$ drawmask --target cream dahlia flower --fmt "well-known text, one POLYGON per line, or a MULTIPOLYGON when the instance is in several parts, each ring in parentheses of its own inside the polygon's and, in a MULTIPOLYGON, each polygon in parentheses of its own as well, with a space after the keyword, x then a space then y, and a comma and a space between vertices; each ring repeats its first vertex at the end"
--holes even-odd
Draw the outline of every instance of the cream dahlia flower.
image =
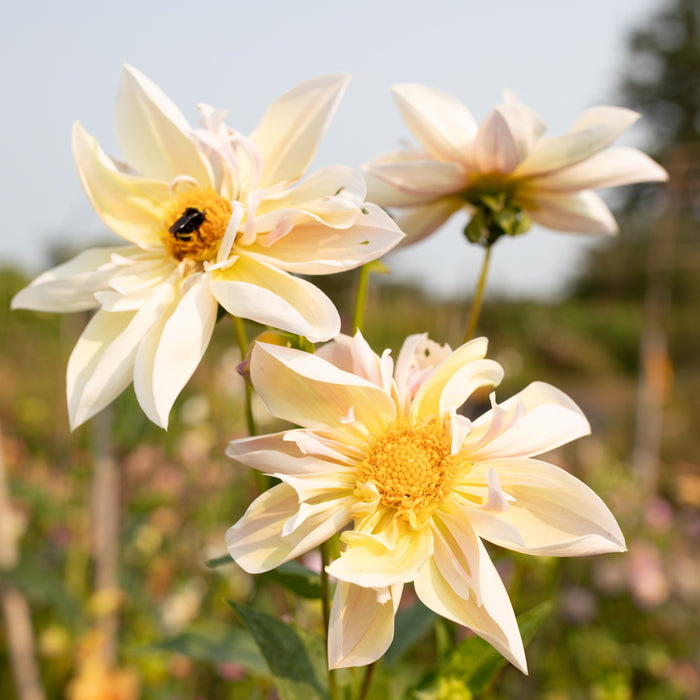
POLYGON ((68 262, 45 273, 15 296, 12 307, 61 312, 98 309, 75 347, 68 364, 67 389, 71 426, 78 426, 108 404, 133 380, 138 401, 150 419, 166 428, 171 405, 200 362, 214 328, 219 304, 229 313, 305 336, 313 342, 332 339, 340 330, 339 316, 331 301, 312 284, 288 273, 327 274, 350 269, 379 257, 398 242, 403 235, 389 217, 375 205, 364 202, 365 186, 361 175, 339 165, 322 169, 301 182, 349 78, 331 74, 300 84, 273 103, 249 138, 223 124, 227 112, 200 105, 202 128, 192 128, 178 109, 154 83, 132 67, 124 66, 116 109, 116 132, 126 165, 107 156, 78 122, 73 129, 73 149, 79 177, 90 202, 104 222, 130 245, 87 250, 68 262))
POLYGON ((472 218, 465 232, 472 241, 491 243, 503 233, 513 235, 526 231, 533 222, 554 230, 596 234, 617 233, 617 223, 605 203, 593 190, 633 183, 667 180, 667 172, 635 147, 604 150, 641 115, 625 108, 602 106, 586 110, 563 137, 541 138, 546 127, 537 114, 506 91, 503 104, 494 108, 479 126, 465 106, 450 94, 417 84, 394 85, 393 94, 404 121, 420 146, 382 155, 364 167, 371 176, 370 195, 378 204, 395 209, 397 221, 407 235, 406 243, 418 241, 436 230, 454 213, 464 208, 472 218))
POLYGON ((306 552, 340 531, 342 551, 326 570, 338 580, 330 618, 328 658, 331 668, 370 664, 385 652, 393 637, 393 622, 404 584, 412 582, 419 598, 432 610, 475 631, 524 672, 526 661, 516 619, 506 591, 481 539, 520 552, 553 556, 584 555, 625 550, 624 538, 611 512, 587 486, 559 467, 531 458, 590 432, 586 418, 571 399, 547 383, 534 383, 500 405, 491 396, 492 409, 473 421, 456 412, 478 387, 496 385, 504 375, 499 363, 484 358, 488 342, 481 337, 451 351, 418 334, 407 338, 394 367, 388 351, 377 357, 359 333, 352 339, 342 335, 315 355, 275 345, 256 344, 251 357, 251 375, 254 386, 272 414, 302 427, 284 432, 232 441, 226 454, 247 465, 277 477, 282 482, 258 497, 225 537, 230 554, 250 574, 267 571, 306 552))

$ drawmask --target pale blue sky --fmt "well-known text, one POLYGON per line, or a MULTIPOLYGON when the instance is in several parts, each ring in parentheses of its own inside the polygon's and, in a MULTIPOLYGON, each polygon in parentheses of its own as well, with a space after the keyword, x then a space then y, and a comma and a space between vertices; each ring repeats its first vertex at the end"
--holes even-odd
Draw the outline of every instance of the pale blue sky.
MULTIPOLYGON (((419 0, 356 0, 350 3, 298 1, 156 2, 128 0, 109 3, 66 1, 11 4, 6 8, 0 54, 3 99, 1 151, 4 233, 0 241, 0 258, 37 272, 47 265, 47 247, 61 241, 77 246, 116 242, 90 209, 75 174, 70 147, 72 121, 78 119, 109 153, 115 154, 113 111, 121 64, 127 61, 144 72, 165 90, 193 123, 197 119, 195 104, 202 101, 230 110, 229 124, 244 132, 252 130, 269 102, 300 81, 328 72, 347 72, 354 76, 313 166, 341 163, 356 167, 380 153, 394 148, 407 134, 388 90, 394 82, 420 82, 450 91, 464 101, 479 120, 500 100, 501 89, 508 86, 545 119, 552 134, 565 131, 583 109, 595 104, 616 103, 615 86, 625 58, 625 35, 661 5, 661 0, 529 0, 419 0)), ((535 230, 519 239, 497 244, 489 289, 516 293, 554 294, 577 269, 591 238, 535 230)), ((437 293, 470 293, 480 261, 480 250, 462 243, 460 220, 419 246, 409 247, 389 261, 396 274, 413 279, 437 293)), ((635 125, 624 143, 639 143, 643 129, 635 125)))

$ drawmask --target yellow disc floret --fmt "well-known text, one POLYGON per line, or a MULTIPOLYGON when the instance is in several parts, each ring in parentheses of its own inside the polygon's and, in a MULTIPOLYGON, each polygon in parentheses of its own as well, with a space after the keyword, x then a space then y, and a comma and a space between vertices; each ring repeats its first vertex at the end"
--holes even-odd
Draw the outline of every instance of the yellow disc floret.
POLYGON ((365 458, 358 466, 358 486, 371 482, 376 487, 381 503, 395 509, 414 527, 422 526, 437 506, 451 491, 456 475, 456 464, 450 454, 450 446, 445 436, 430 425, 420 425, 396 424, 388 428, 382 436, 370 442, 365 458))
POLYGON ((204 189, 194 187, 182 192, 172 199, 166 209, 161 234, 161 239, 168 253, 178 261, 187 259, 199 262, 215 259, 221 241, 226 231, 232 211, 232 204, 210 188, 204 189))

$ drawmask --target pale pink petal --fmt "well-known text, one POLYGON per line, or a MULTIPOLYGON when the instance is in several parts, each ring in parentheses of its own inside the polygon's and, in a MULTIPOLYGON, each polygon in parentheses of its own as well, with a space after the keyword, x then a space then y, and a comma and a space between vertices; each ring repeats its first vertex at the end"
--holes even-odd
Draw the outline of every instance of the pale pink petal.
POLYGON ((415 206, 407 206, 396 211, 394 218, 399 228, 406 236, 402 245, 407 245, 416 243, 430 235, 443 225, 451 216, 465 206, 464 201, 456 197, 451 198, 443 198, 431 203, 415 206))
POLYGON ((392 219, 374 204, 364 203, 361 210, 356 212, 354 224, 349 228, 337 229, 315 222, 298 225, 285 236, 268 248, 257 242, 244 249, 251 253, 255 253, 256 259, 267 262, 281 269, 301 274, 330 274, 351 269, 382 256, 403 239, 403 233, 392 219))
POLYGON ((417 391, 411 407, 411 417, 415 418, 442 415, 451 408, 456 408, 466 400, 471 392, 480 386, 499 383, 504 373, 498 364, 490 360, 483 360, 486 353, 488 342, 485 338, 477 338, 459 347, 443 361, 417 391))
POLYGON ((429 202, 441 197, 458 193, 467 187, 468 174, 462 166, 456 163, 425 159, 414 159, 393 163, 371 164, 367 166, 372 175, 389 184, 390 186, 413 196, 412 203, 417 204, 429 202))
POLYGON ((468 157, 469 151, 478 129, 477 124, 470 112, 460 101, 448 93, 432 88, 416 84, 400 84, 392 87, 392 92, 400 113, 409 129, 430 155, 441 160, 465 161, 468 157))
POLYGON ((15 295, 11 302, 11 309, 29 309, 48 312, 72 312, 92 309, 99 305, 95 297, 96 292, 107 287, 110 278, 114 273, 114 269, 110 266, 111 258, 114 253, 125 255, 135 252, 137 248, 123 247, 97 248, 86 250, 70 260, 43 273, 30 284, 15 295))
POLYGON ((473 162, 480 173, 511 173, 526 157, 532 146, 534 140, 530 124, 527 120, 529 113, 508 105, 504 105, 495 108, 489 113, 480 127, 473 146, 472 155, 473 162))
POLYGON ((175 280, 172 278, 158 289, 144 306, 136 312, 114 312, 98 311, 89 323, 75 347, 68 362, 67 377, 67 389, 70 421, 72 429, 78 426, 103 408, 119 395, 132 379, 134 360, 140 343, 168 304, 173 293, 175 280))
POLYGON ((487 480, 486 473, 490 467, 496 471, 501 486, 509 498, 509 507, 497 516, 518 530, 524 544, 519 546, 510 539, 502 540, 492 532, 482 532, 475 522, 479 535, 495 543, 516 551, 547 556, 573 556, 625 551, 624 537, 615 519, 603 502, 591 489, 569 473, 551 464, 533 459, 502 458, 472 464, 472 470, 460 480, 459 491, 472 484, 475 493, 483 493, 487 480))
POLYGON ((284 525, 299 510, 299 499, 293 488, 287 484, 282 483, 266 491, 254 501, 240 520, 226 532, 226 542, 228 550, 239 566, 249 573, 259 573, 270 570, 291 559, 298 557, 332 536, 346 525, 351 518, 344 506, 344 501, 327 501, 325 510, 318 511, 288 535, 282 536, 284 525))
POLYGON ((390 646, 394 633, 394 617, 400 601, 402 589, 400 585, 379 590, 366 588, 339 581, 336 588, 331 609, 328 634, 328 660, 329 668, 342 668, 366 665, 375 661, 383 655, 390 646))
POLYGON ((627 109, 615 107, 598 107, 586 111, 577 121, 569 132, 562 136, 540 140, 528 158, 514 172, 515 176, 522 177, 545 174, 571 166, 581 162, 606 148, 625 130, 639 118, 639 114, 627 109))
MULTIPOLYGON (((489 434, 486 441, 472 442, 471 435, 464 444, 465 453, 470 461, 508 457, 529 457, 546 452, 590 433, 590 426, 584 414, 571 398, 551 385, 541 382, 535 382, 497 407, 506 413, 501 429, 495 434, 489 434)), ((472 422, 475 428, 491 424, 494 413, 493 409, 472 422)))
POLYGON ((575 193, 533 192, 523 197, 525 207, 532 221, 545 227, 556 230, 578 233, 597 234, 614 234, 618 232, 618 226, 613 216, 604 201, 596 194, 589 190, 575 193))
POLYGON ((353 407, 356 418, 371 433, 382 433, 385 426, 396 418, 396 408, 390 396, 368 381, 337 368, 320 357, 293 349, 256 342, 251 356, 251 375, 254 386, 272 414, 280 418, 311 428, 327 426, 341 432, 353 432, 355 428, 342 420, 353 407))
POLYGON ((341 556, 330 564, 327 568, 328 573, 338 579, 361 586, 379 588, 412 581, 422 566, 433 553, 433 537, 429 526, 414 531, 407 525, 400 524, 395 540, 386 543, 385 533, 378 535, 354 530, 342 532, 341 541, 347 545, 341 556))
POLYGON ((414 583, 417 595, 425 605, 440 615, 468 627, 494 647, 507 659, 524 673, 528 673, 522 641, 513 610, 505 588, 485 549, 467 521, 442 516, 436 523, 435 554, 421 570, 414 583))
POLYGON ((295 277, 251 255, 241 255, 232 266, 210 271, 210 290, 221 305, 232 315, 249 319, 287 331, 305 336, 312 342, 328 340, 340 331, 340 320, 336 308, 327 296, 308 281, 295 277))
POLYGON ((585 189, 593 189, 615 187, 634 183, 664 181, 668 179, 668 172, 639 149, 621 147, 608 149, 593 156, 578 164, 535 179, 531 182, 533 189, 566 192, 573 192, 585 189))
POLYGON ((176 177, 183 174, 195 178, 202 188, 214 185, 211 168, 190 137, 191 127, 180 111, 158 86, 135 68, 125 65, 122 70, 120 88, 116 105, 116 134, 121 153, 128 164, 140 175, 169 183, 176 177))
POLYGON ((104 154, 94 138, 88 135, 80 124, 76 123, 73 130, 73 152, 80 181, 95 211, 109 228, 126 240, 144 246, 162 246, 159 234, 163 226, 163 208, 171 196, 167 183, 147 179, 119 171, 111 159, 104 154))
POLYGON ((299 179, 307 169, 326 130, 349 81, 349 75, 326 75, 302 83, 283 95, 270 105, 250 138, 259 148, 263 157, 263 171, 258 187, 268 187, 277 183, 299 179))
POLYGON ((285 432, 262 436, 241 439, 230 442, 226 450, 226 455, 238 461, 247 466, 266 473, 288 474, 309 473, 314 473, 324 469, 329 472, 333 471, 339 464, 351 465, 352 461, 346 458, 341 453, 335 452, 333 456, 327 453, 322 457, 312 453, 304 453, 295 442, 289 441, 286 437, 290 431, 285 432))
MULTIPOLYGON (((386 162, 391 163, 405 161, 413 161, 416 157, 402 158, 405 152, 397 152, 397 158, 383 157, 362 166, 365 171, 364 176, 367 190, 366 199, 383 207, 402 207, 415 205, 419 203, 417 194, 398 189, 374 174, 373 170, 375 163, 386 162)), ((432 194, 424 196, 425 201, 432 202, 435 198, 432 194)))
POLYGON ((189 288, 166 320, 153 348, 154 352, 140 350, 136 360, 134 387, 140 403, 144 393, 155 410, 155 416, 149 414, 149 419, 167 430, 169 412, 175 400, 198 366, 207 347, 216 321, 218 304, 209 289, 207 276, 201 275, 189 288))

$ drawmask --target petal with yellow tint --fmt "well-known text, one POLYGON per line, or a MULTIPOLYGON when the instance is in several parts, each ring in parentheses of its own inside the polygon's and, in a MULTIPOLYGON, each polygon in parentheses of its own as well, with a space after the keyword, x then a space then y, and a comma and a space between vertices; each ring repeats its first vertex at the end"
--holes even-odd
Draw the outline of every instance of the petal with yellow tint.
POLYGON ((210 165, 189 135, 191 128, 182 113, 157 85, 135 68, 125 64, 122 70, 120 88, 117 99, 115 116, 117 141, 125 161, 142 176, 170 183, 176 176, 187 175, 194 178, 202 188, 213 187, 214 181, 210 165))
POLYGON ((299 499, 294 489, 287 484, 282 483, 266 491, 254 501, 240 520, 226 532, 226 543, 229 553, 242 568, 249 573, 259 573, 270 570, 289 560, 301 555, 323 542, 345 526, 350 519, 350 515, 344 508, 344 501, 327 501, 325 509, 320 509, 286 537, 282 533, 286 522, 299 511, 299 499))
POLYGON ((119 171, 109 157, 105 155, 93 137, 89 136, 77 121, 73 129, 73 151, 79 177, 90 202, 99 216, 109 228, 126 240, 144 246, 162 246, 159 233, 163 225, 163 208, 170 198, 169 185, 165 182, 147 179, 119 171))
POLYGON ((394 618, 401 598, 402 586, 398 585, 378 590, 338 581, 331 609, 328 634, 328 658, 329 668, 341 668, 366 665, 375 661, 384 654, 389 647, 394 635, 394 618))
POLYGON ((530 193, 523 197, 529 215, 533 222, 555 230, 588 234, 614 234, 618 232, 618 226, 612 214, 602 198, 589 189, 580 192, 568 193, 537 191, 530 193))
POLYGON ((139 249, 121 246, 117 247, 88 249, 68 261, 41 274, 29 285, 17 293, 11 301, 11 309, 29 309, 48 312, 72 312, 92 309, 99 305, 95 297, 96 292, 107 288, 110 278, 115 272, 109 267, 113 254, 128 255, 139 249))
POLYGON ((267 109, 260 123, 250 137, 260 150, 263 158, 263 171, 258 187, 268 187, 278 183, 298 180, 309 166, 349 81, 349 75, 326 75, 302 83, 275 100, 267 109))
POLYGON ((415 206, 406 206, 393 212, 396 223, 405 234, 404 244, 413 244, 425 238, 434 232, 454 214, 465 206, 464 201, 456 197, 445 197, 429 203, 415 206))
POLYGON ((505 588, 483 545, 467 521, 451 518, 443 520, 442 536, 435 537, 435 553, 422 568, 414 582, 416 593, 423 603, 438 614, 468 627, 494 647, 523 673, 528 673, 522 641, 513 610, 505 588))
POLYGON ((413 195, 412 202, 418 204, 432 201, 437 198, 458 193, 466 188, 468 177, 467 173, 461 165, 422 158, 417 158, 409 161, 389 162, 371 165, 371 174, 400 191, 413 195))
POLYGON ((232 315, 248 319, 307 337, 312 342, 318 342, 332 338, 340 331, 340 320, 336 308, 327 296, 308 281, 295 277, 253 255, 241 253, 234 265, 210 271, 210 288, 219 303, 232 315))
POLYGON ((360 211, 356 210, 353 215, 354 224, 348 228, 333 228, 322 223, 313 221, 297 225, 286 235, 267 247, 263 237, 257 242, 245 248, 247 252, 254 253, 257 259, 284 270, 300 274, 330 274, 352 269, 382 256, 403 239, 403 233, 391 217, 374 204, 365 203, 360 211))
POLYGON ((461 479, 461 484, 472 484, 483 489, 487 481, 486 473, 490 467, 496 471, 502 489, 509 497, 509 507, 498 516, 517 529, 524 543, 521 547, 511 540, 502 541, 491 532, 478 531, 479 535, 496 544, 525 553, 549 556, 576 556, 625 551, 624 537, 615 519, 605 504, 591 489, 578 479, 562 469, 546 462, 533 459, 503 458, 474 463, 469 473, 461 479))
POLYGON ((385 391, 366 380, 341 370, 319 357, 289 348, 256 342, 251 357, 251 378, 256 389, 266 405, 273 415, 305 427, 329 428, 353 435, 382 432, 385 426, 396 419, 396 406, 385 391), (348 423, 344 420, 352 408, 358 424, 348 423))
POLYGON ((533 382, 520 392, 473 421, 474 433, 466 438, 462 448, 470 461, 508 457, 529 457, 546 452, 590 433, 590 426, 584 414, 572 399, 551 385, 543 382, 533 382), (478 427, 493 424, 494 413, 500 410, 506 414, 499 420, 500 430, 481 435, 478 427), (474 441, 477 436, 482 439, 474 441))

